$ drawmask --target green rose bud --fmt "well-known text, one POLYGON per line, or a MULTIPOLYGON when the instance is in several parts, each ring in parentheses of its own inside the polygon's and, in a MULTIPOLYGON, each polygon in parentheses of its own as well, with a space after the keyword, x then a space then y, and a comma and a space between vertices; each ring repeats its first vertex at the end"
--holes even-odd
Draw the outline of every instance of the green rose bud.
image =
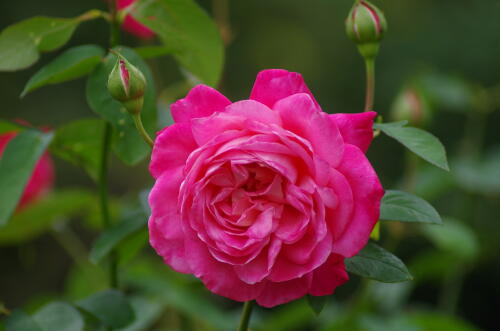
POLYGON ((109 76, 108 83, 108 89, 113 98, 121 102, 130 114, 138 114, 142 109, 146 84, 145 78, 141 71, 133 65, 122 56, 118 54, 118 58, 114 67, 109 76))
POLYGON ((397 121, 407 120, 411 126, 424 127, 431 119, 432 114, 430 104, 426 95, 418 86, 409 86, 402 90, 393 102, 390 113, 392 120, 397 121))
POLYGON ((377 55, 380 41, 383 37, 387 29, 387 22, 384 15, 381 10, 366 0, 356 1, 346 20, 346 31, 348 36, 357 44, 360 51, 363 56, 371 59, 377 55))

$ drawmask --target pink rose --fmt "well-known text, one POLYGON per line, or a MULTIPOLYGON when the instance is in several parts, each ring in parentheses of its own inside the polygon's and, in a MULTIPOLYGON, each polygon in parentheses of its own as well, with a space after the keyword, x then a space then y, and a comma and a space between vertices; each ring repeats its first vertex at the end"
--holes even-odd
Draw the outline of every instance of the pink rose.
MULTIPOLYGON (((140 38, 144 39, 148 39, 154 37, 154 32, 147 27, 135 20, 131 15, 127 15, 125 18, 122 26, 124 30, 140 38)), ((134 3, 137 0, 117 0, 117 7, 119 10, 124 9, 134 3)))
POLYGON ((154 145, 150 170, 156 181, 149 197, 152 213, 149 220, 150 242, 159 255, 176 271, 195 275, 214 293, 239 301, 256 300, 261 306, 272 307, 308 295, 322 296, 332 294, 335 288, 348 280, 343 258, 353 256, 366 244, 379 215, 379 207, 383 192, 378 177, 364 154, 373 138, 372 125, 375 112, 329 115, 323 112, 299 74, 281 70, 267 70, 259 73, 249 99, 233 103, 214 89, 201 85, 192 89, 188 95, 170 106, 175 123, 159 132, 154 145))
MULTIPOLYGON (((23 208, 42 196, 50 190, 53 184, 54 176, 53 163, 48 153, 45 153, 39 160, 36 165, 32 175, 29 180, 25 188, 18 205, 18 210, 23 208)), ((0 156, 2 155, 9 141, 14 138, 17 134, 16 132, 10 132, 6 133, 0 134, 0 156)))

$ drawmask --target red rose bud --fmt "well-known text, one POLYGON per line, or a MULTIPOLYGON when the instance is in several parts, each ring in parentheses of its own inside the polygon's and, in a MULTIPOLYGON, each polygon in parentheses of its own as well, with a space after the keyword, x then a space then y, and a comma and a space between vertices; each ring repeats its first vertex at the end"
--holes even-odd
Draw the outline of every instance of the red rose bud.
POLYGON ((126 15, 120 15, 122 23, 122 28, 126 31, 142 39, 149 39, 154 37, 154 32, 147 27, 142 24, 135 19, 130 14, 125 11, 129 10, 130 5, 131 7, 137 0, 117 0, 116 4, 119 11, 126 15))
MULTIPOLYGON (((54 182, 54 169, 52 160, 46 151, 41 157, 36 164, 32 174, 25 187, 17 207, 17 211, 21 210, 41 198, 51 190, 54 182)), ((8 132, 0 134, 0 159, 4 151, 11 139, 13 139, 19 132, 8 132)), ((25 121, 18 121, 21 122, 25 121)))
POLYGON ((119 55, 116 63, 110 74, 108 81, 108 89, 113 98, 114 98, 122 103, 129 113, 136 114, 140 112, 142 108, 144 98, 144 94, 146 86, 146 79, 140 70, 129 62, 123 56, 119 55))
POLYGON ((392 105, 390 114, 392 120, 399 121, 405 120, 409 122, 410 125, 415 126, 423 127, 430 121, 432 114, 428 99, 424 92, 419 88, 411 85, 410 87, 404 88, 395 99, 392 105))
POLYGON ((383 37, 387 29, 387 22, 382 11, 368 1, 363 0, 361 1, 356 1, 346 20, 346 31, 348 36, 357 44, 361 54, 365 57, 375 57, 378 52, 379 42, 383 37))

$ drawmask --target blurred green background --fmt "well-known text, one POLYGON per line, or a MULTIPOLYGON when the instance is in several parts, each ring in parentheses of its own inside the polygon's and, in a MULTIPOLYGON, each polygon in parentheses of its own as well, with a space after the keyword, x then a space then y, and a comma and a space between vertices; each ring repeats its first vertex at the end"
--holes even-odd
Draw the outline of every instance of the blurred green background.
MULTIPOLYGON (((303 300, 277 309, 273 330, 307 330, 315 327, 336 330, 350 329, 339 316, 347 309, 359 286, 370 286, 367 297, 357 309, 364 312, 358 320, 358 328, 370 330, 413 330, 407 321, 420 319, 419 326, 429 322, 423 316, 405 314, 419 308, 457 317, 485 330, 496 330, 500 297, 500 219, 500 65, 500 0, 420 0, 416 1, 380 0, 375 2, 385 13, 390 26, 377 61, 377 87, 375 110, 389 121, 392 104, 404 86, 415 87, 430 106, 432 117, 424 127, 440 138, 446 147, 451 164, 451 174, 431 169, 419 161, 414 179, 417 185, 405 185, 409 162, 402 147, 385 136, 376 139, 368 154, 385 187, 408 189, 430 201, 443 216, 455 219, 444 231, 408 226, 382 226, 381 242, 405 261, 416 278, 411 284, 379 285, 372 283, 360 285, 357 278, 338 290, 319 319, 315 319, 303 300)), ((247 98, 257 72, 267 68, 282 68, 301 73, 324 110, 328 112, 361 112, 364 101, 364 67, 355 47, 344 33, 344 19, 352 4, 352 0, 246 0, 198 1, 222 26, 227 43, 225 69, 220 88, 232 101, 247 98), (225 16, 225 3, 230 11, 225 16)), ((32 303, 33 296, 40 298, 64 291, 72 262, 52 237, 45 235, 24 245, 0 246, 0 300, 13 307, 32 303)), ((23 118, 38 126, 57 127, 78 118, 95 116, 86 104, 83 79, 64 84, 45 87, 20 99, 19 95, 28 79, 41 67, 57 55, 59 51, 43 55, 42 60, 30 69, 11 73, 0 73, 1 117, 9 119, 23 118)), ((92 8, 106 9, 102 0, 19 0, 13 1, 0 0, 0 29, 23 19, 37 15, 72 17, 92 8)), ((150 186, 152 182, 145 163, 130 169, 114 159, 110 178, 113 196, 127 198, 150 186)), ((172 87, 183 78, 173 60, 167 57, 150 62, 159 90, 163 90, 160 112, 167 112, 166 104, 183 94, 172 87)), ((81 25, 65 49, 76 45, 93 43, 107 47, 108 31, 105 22, 97 20, 81 25)), ((94 190, 94 184, 82 170, 57 160, 57 188, 83 186, 94 190)), ((95 231, 77 223, 74 228, 88 245, 95 237, 95 231)), ((444 320, 422 330, 459 330, 459 326, 444 320)), ((146 43, 125 35, 123 44, 138 46, 146 43)), ((272 318, 268 310, 259 309, 257 321, 272 318)), ((234 314, 232 303, 210 297, 234 314)))

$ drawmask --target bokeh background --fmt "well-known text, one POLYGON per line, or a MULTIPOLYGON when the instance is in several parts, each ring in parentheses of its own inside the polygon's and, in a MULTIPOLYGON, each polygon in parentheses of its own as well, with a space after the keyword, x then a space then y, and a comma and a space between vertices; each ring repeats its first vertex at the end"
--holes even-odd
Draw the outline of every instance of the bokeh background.
MULTIPOLYGON (((389 121, 396 97, 407 87, 419 97, 430 115, 424 123, 417 123, 437 136, 446 147, 451 165, 451 173, 430 168, 422 162, 414 162, 397 143, 384 136, 377 138, 368 153, 386 188, 406 189, 429 200, 450 225, 437 230, 414 226, 382 225, 381 243, 403 259, 414 275, 414 282, 392 285, 360 282, 356 277, 333 296, 321 316, 316 319, 303 300, 278 308, 273 314, 261 308, 256 313, 256 330, 354 329, 340 316, 349 308, 360 311, 356 324, 360 330, 420 330, 410 322, 416 320, 422 330, 455 330, 496 330, 500 296, 500 148, 500 2, 496 0, 420 0, 416 1, 381 0, 373 2, 384 10, 389 23, 389 30, 383 42, 377 62, 377 87, 375 110, 389 121), (369 287, 363 299, 353 308, 352 303, 360 287, 369 287), (437 316, 430 325, 431 318, 414 312, 430 311, 437 316)), ((344 34, 344 19, 352 4, 352 0, 231 0, 204 0, 198 2, 218 20, 227 44, 225 69, 220 88, 232 101, 248 97, 256 72, 268 68, 282 68, 301 73, 326 112, 360 112, 364 102, 364 67, 354 45, 344 34)), ((77 298, 83 289, 75 290, 70 280, 75 272, 72 260, 53 236, 47 234, 22 245, 0 245, 0 300, 10 307, 35 307, 50 297, 77 298)), ((0 110, 2 118, 12 119, 23 118, 38 126, 57 127, 78 118, 95 116, 86 104, 83 79, 64 84, 45 87, 20 99, 19 95, 28 79, 41 67, 55 57, 61 51, 43 55, 42 60, 30 69, 12 73, 0 73, 0 110)), ((106 9, 102 0, 22 0, 12 1, 0 0, 0 29, 23 19, 37 15, 72 17, 92 8, 106 9)), ((151 185, 146 163, 130 169, 113 159, 110 181, 114 197, 127 199, 151 185)), ((160 112, 167 114, 167 103, 183 95, 182 76, 173 60, 167 57, 150 61, 161 96, 160 112)), ((108 29, 103 21, 93 21, 81 25, 66 48, 82 44, 108 45, 108 29)), ((193 288, 231 320, 238 311, 238 306, 208 294, 196 283, 164 271, 168 286, 193 288)), ((95 185, 82 170, 57 159, 57 188, 85 187, 94 191, 95 185)), ((192 310, 166 298, 167 306, 181 315, 169 313, 156 324, 161 331, 161 320, 184 328, 192 310)), ((96 236, 95 228, 77 220, 73 225, 84 246, 89 245, 96 236)), ((147 43, 125 35, 123 44, 141 46, 147 43)), ((160 262, 146 247, 141 256, 149 261, 160 262)), ((202 322, 191 324, 187 328, 219 328, 202 322)))

